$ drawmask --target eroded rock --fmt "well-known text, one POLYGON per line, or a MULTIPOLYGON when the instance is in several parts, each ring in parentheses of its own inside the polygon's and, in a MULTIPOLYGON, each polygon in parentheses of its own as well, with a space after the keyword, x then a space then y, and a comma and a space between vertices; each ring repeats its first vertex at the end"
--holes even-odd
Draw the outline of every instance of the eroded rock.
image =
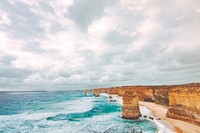
POLYGON ((169 101, 170 107, 166 115, 168 117, 185 121, 189 122, 196 125, 200 126, 200 87, 177 87, 173 89, 169 92, 169 101))
POLYGON ((141 115, 139 107, 138 97, 137 93, 130 91, 126 91, 124 96, 123 97, 122 115, 122 118, 127 119, 138 119, 141 115))

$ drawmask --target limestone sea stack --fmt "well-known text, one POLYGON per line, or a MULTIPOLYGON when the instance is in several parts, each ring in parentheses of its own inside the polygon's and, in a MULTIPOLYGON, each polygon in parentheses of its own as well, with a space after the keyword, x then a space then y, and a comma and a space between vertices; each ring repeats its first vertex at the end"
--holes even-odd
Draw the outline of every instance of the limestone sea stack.
POLYGON ((94 89, 94 91, 93 92, 95 97, 99 97, 100 93, 100 90, 98 89, 94 89))
POLYGON ((137 93, 136 93, 132 91, 126 91, 124 95, 123 94, 123 99, 122 114, 122 118, 127 119, 138 119, 141 115, 139 107, 138 97, 137 93))
POLYGON ((84 91, 84 96, 87 96, 87 91, 84 91))

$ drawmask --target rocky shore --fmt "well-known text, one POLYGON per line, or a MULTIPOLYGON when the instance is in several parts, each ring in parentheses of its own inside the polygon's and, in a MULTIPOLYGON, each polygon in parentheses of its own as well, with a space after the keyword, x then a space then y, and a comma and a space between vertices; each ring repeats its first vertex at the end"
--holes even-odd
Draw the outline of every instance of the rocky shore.
POLYGON ((166 112, 167 114, 168 108, 165 106, 149 102, 139 102, 141 106, 145 106, 146 107, 150 110, 151 110, 153 117, 158 118, 160 118, 160 120, 158 120, 159 123, 165 126, 160 131, 161 133, 164 129, 166 132, 166 130, 165 127, 167 128, 171 130, 172 131, 179 133, 199 133, 200 129, 200 127, 196 125, 188 123, 189 122, 186 122, 179 120, 174 119, 166 117, 166 112))
MULTIPOLYGON (((200 126, 200 83, 189 83, 191 84, 173 85, 153 86, 124 86, 105 88, 98 88, 91 90, 85 90, 85 95, 89 92, 93 92, 95 96, 99 96, 101 92, 102 93, 107 93, 110 95, 117 95, 122 97, 126 97, 126 92, 132 92, 138 95, 138 100, 141 102, 152 102, 151 106, 154 103, 161 106, 166 106, 163 116, 164 119, 168 119, 172 121, 170 118, 181 120, 195 125, 200 126)), ((181 131, 185 131, 178 126, 177 125, 176 129, 181 131)), ((185 124, 181 124, 179 125, 183 125, 185 124)), ((150 106, 147 107, 151 108, 150 106)))

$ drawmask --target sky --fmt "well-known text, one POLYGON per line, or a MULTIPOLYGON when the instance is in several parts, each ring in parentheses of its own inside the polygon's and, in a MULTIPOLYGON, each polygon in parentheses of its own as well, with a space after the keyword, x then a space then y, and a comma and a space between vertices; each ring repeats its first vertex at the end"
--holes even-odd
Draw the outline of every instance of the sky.
POLYGON ((200 82, 200 0, 47 0, 0 0, 0 91, 12 91, 23 90, 27 91, 34 90, 62 90, 85 89, 112 86, 137 85, 152 85, 175 84, 194 82, 200 82))

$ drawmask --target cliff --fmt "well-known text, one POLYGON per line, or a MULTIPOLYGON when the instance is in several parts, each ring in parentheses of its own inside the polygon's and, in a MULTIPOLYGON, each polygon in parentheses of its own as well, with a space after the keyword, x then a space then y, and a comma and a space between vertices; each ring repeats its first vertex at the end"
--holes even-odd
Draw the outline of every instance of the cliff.
POLYGON ((123 86, 119 87, 115 87, 111 88, 110 92, 111 91, 112 93, 110 94, 119 94, 117 95, 121 96, 125 95, 125 92, 128 91, 136 92, 140 101, 150 101, 152 102, 154 98, 153 95, 153 89, 152 89, 148 86, 123 86))
POLYGON ((189 87, 177 87, 173 89, 169 92, 169 101, 170 107, 166 115, 168 117, 181 120, 186 121, 190 123, 195 124, 199 126, 200 126, 200 87, 193 87, 187 86, 189 87))
POLYGON ((185 121, 189 122, 196 125, 200 126, 200 83, 189 83, 191 84, 174 85, 152 86, 123 86, 107 88, 98 88, 93 90, 93 92, 95 96, 99 96, 100 93, 106 93, 118 95, 123 97, 123 110, 122 114, 124 118, 136 118, 140 115, 136 112, 136 117, 134 116, 130 116, 134 114, 133 111, 138 112, 137 107, 135 102, 142 101, 154 102, 158 104, 170 106, 168 111, 166 115, 168 117, 185 121), (126 94, 128 92, 129 94, 133 94, 132 97, 136 100, 132 101, 130 95, 126 94), (130 109, 131 105, 133 110, 130 109))
POLYGON ((153 92, 154 102, 158 104, 165 105, 167 105, 168 107, 169 103, 169 91, 175 87, 176 86, 152 86, 153 92))
POLYGON ((119 94, 119 89, 122 87, 112 87, 108 89, 108 93, 110 94, 117 95, 119 94))
POLYGON ((200 87, 200 83, 192 83, 188 84, 176 85, 171 85, 153 86, 122 86, 106 88, 98 88, 94 90, 99 90, 99 93, 105 93, 112 94, 120 96, 122 96, 124 95, 126 91, 132 91, 137 93, 140 102, 141 101, 154 102, 158 104, 169 106, 169 94, 170 90, 171 90, 176 87, 200 87))

